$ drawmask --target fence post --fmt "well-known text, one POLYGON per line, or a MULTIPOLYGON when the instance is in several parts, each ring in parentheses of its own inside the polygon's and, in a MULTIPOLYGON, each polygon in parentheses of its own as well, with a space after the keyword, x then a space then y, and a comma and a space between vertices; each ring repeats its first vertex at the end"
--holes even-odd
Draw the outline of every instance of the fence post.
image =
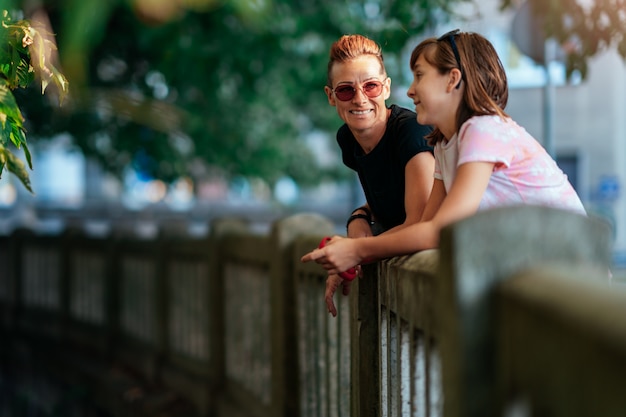
POLYGON ((500 393, 496 392, 496 352, 494 346, 493 322, 498 319, 492 313, 492 295, 495 285, 520 270, 538 263, 565 262, 574 265, 596 266, 609 271, 611 251, 611 235, 609 225, 598 219, 546 207, 522 206, 496 209, 482 212, 447 227, 441 233, 437 317, 439 322, 444 400, 444 417, 474 416, 487 417, 501 415, 500 393))
POLYGON ((3 238, 5 241, 3 245, 6 251, 4 255, 6 262, 3 266, 3 275, 0 279, 5 280, 4 284, 6 293, 6 297, 2 321, 5 330, 13 332, 17 325, 21 307, 21 282, 20 278, 21 270, 20 258, 21 254, 20 247, 21 241, 19 236, 27 231, 19 229, 11 232, 11 234, 3 238))
MULTIPOLYGON (((225 297, 224 276, 224 264, 220 241, 226 234, 237 232, 245 232, 249 230, 248 223, 244 219, 231 217, 233 218, 217 218, 211 222, 208 251, 209 263, 209 281, 207 298, 210 306, 209 332, 210 354, 209 363, 211 380, 218 384, 226 380, 225 326, 224 301, 225 297)), ((211 390, 215 393, 219 392, 220 387, 212 386, 211 390)))
POLYGON ((10 278, 12 282, 11 293, 12 302, 11 307, 10 327, 11 331, 17 330, 21 327, 25 308, 24 303, 23 267, 24 249, 24 241, 30 236, 34 235, 33 230, 21 227, 14 230, 11 235, 10 250, 11 273, 10 278))
POLYGON ((69 328, 71 317, 71 289, 72 273, 70 263, 70 243, 75 230, 69 229, 60 234, 58 238, 59 240, 60 255, 59 290, 60 303, 59 308, 60 333, 61 338, 67 340, 68 336, 69 328))
POLYGON ((378 263, 362 266, 362 278, 357 278, 352 285, 352 291, 356 291, 356 297, 351 298, 351 340, 353 341, 351 351, 351 378, 353 387, 352 394, 352 417, 360 416, 379 417, 381 409, 381 395, 380 342, 381 338, 380 327, 379 271, 382 266, 378 263))
POLYGON ((104 278, 105 276, 104 301, 105 315, 104 322, 106 337, 106 346, 105 350, 107 358, 114 358, 117 354, 121 333, 120 315, 121 303, 121 256, 119 245, 120 237, 112 233, 101 241, 103 253, 106 260, 104 278))
MULTIPOLYGON (((292 263, 295 261, 291 255, 294 241, 304 235, 318 235, 322 233, 332 234, 333 226, 329 220, 318 214, 303 213, 293 215, 277 221, 272 225, 271 238, 274 254, 270 262, 271 319, 273 332, 272 337, 272 403, 276 406, 275 410, 276 416, 285 416, 296 417, 300 415, 300 401, 298 349, 297 332, 297 314, 294 268, 292 263)), ((323 294, 320 294, 320 300, 323 300, 323 294)))

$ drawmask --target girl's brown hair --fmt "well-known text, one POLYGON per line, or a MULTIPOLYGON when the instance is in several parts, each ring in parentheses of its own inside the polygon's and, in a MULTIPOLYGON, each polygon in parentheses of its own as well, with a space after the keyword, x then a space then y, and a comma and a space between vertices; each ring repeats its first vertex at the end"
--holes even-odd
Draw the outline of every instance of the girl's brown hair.
POLYGON ((386 71, 384 65, 382 51, 379 45, 374 41, 362 35, 355 34, 353 35, 344 35, 332 44, 330 49, 327 73, 327 85, 332 88, 331 72, 332 68, 335 63, 342 63, 359 57, 363 55, 371 55, 377 58, 381 67, 381 75, 385 75, 386 71))
MULTIPOLYGON (((483 36, 475 33, 461 32, 454 35, 454 40, 459 54, 461 69, 457 62, 452 47, 451 40, 447 37, 426 39, 416 46, 412 52, 410 60, 410 67, 412 71, 420 55, 431 65, 438 69, 441 74, 445 74, 455 68, 460 69, 462 74, 463 97, 457 112, 457 131, 470 117, 482 115, 498 115, 502 117, 508 117, 504 110, 508 100, 508 83, 504 68, 492 44, 483 36)), ((432 145, 445 139, 443 135, 439 129, 435 129, 427 137, 432 145)))

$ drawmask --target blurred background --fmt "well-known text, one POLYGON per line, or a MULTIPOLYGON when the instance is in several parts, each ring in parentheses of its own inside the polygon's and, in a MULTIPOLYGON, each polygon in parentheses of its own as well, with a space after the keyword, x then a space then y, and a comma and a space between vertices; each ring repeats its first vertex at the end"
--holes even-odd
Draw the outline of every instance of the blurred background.
POLYGON ((46 25, 57 47, 49 57, 70 82, 69 94, 60 106, 53 85, 42 95, 40 84, 12 91, 24 117, 33 168, 29 173, 33 194, 5 170, 0 181, 0 232, 5 233, 23 225, 48 234, 71 226, 81 226, 95 233, 107 233, 116 226, 150 237, 163 229, 176 228, 190 234, 205 234, 211 218, 238 213, 262 229, 278 218, 299 211, 317 212, 334 219, 341 234, 347 214, 364 201, 356 176, 342 164, 334 133, 342 122, 324 95, 328 48, 342 34, 362 33, 381 44, 394 91, 388 102, 414 108, 405 93, 412 77, 407 63, 411 50, 421 39, 456 28, 482 33, 495 44, 508 73, 511 91, 507 112, 542 143, 568 175, 590 213, 606 218, 614 228, 616 266, 626 265, 626 204, 621 191, 626 174, 626 41, 623 35, 626 10, 618 1, 543 1, 473 0, 317 0, 0 0, 0 9, 9 11, 13 20, 28 19, 46 25))

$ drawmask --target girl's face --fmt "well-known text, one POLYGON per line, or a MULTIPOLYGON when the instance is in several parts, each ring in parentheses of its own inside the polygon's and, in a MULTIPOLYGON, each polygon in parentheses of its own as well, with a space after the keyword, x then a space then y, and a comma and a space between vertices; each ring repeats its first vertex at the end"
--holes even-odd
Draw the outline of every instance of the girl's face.
POLYGON ((330 105, 335 106, 340 117, 353 132, 364 132, 381 124, 386 125, 387 117, 387 110, 385 102, 390 96, 390 86, 391 80, 385 75, 381 73, 381 66, 376 56, 364 55, 355 59, 341 63, 335 63, 331 71, 332 88, 324 87, 330 105), (351 86, 354 90, 354 96, 348 99, 341 90, 351 86))
POLYGON ((413 100, 417 116, 419 124, 436 126, 449 140, 456 130, 456 114, 463 89, 456 89, 453 72, 442 74, 433 66, 427 62, 423 54, 418 57, 413 68, 413 80, 406 94, 413 100))

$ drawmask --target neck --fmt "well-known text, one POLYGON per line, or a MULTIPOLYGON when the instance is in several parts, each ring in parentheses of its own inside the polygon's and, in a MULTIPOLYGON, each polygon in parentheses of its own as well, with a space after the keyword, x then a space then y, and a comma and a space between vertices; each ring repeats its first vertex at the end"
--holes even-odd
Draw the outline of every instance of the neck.
POLYGON ((358 131, 352 131, 355 138, 363 150, 365 154, 370 153, 378 144, 384 135, 391 110, 389 108, 387 111, 387 117, 384 123, 380 123, 366 130, 358 131))

